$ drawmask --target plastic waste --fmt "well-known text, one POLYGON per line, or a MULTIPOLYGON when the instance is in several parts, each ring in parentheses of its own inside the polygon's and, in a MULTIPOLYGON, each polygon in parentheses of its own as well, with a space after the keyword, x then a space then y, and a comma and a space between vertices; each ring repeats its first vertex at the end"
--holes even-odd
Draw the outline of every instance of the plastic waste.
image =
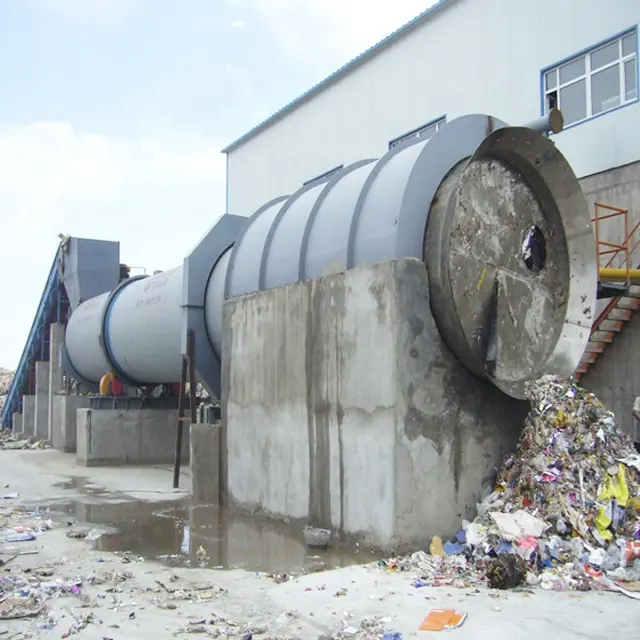
POLYGON ((35 534, 31 532, 22 532, 20 533, 10 534, 4 537, 5 542, 19 542, 35 540, 36 538, 35 534))
POLYGON ((631 581, 640 575, 640 458, 627 434, 616 426, 615 416, 593 395, 571 382, 546 377, 526 385, 526 394, 531 407, 515 453, 506 457, 498 471, 493 491, 477 503, 477 517, 472 521, 463 521, 461 531, 445 545, 436 537, 430 544, 431 556, 420 554, 390 560, 385 566, 386 570, 413 569, 422 580, 431 585, 471 586, 489 579, 489 570, 505 572, 505 559, 515 557, 525 565, 524 580, 550 590, 618 589, 620 580, 631 581))
POLYGON ((441 557, 445 555, 445 551, 441 537, 436 535, 432 538, 429 549, 432 556, 436 556, 441 557))
POLYGON ((444 545, 444 554, 447 556, 457 555, 461 553, 465 550, 466 546, 467 545, 456 542, 447 541, 444 545))
POLYGON ((526 537, 531 537, 538 538, 551 526, 523 510, 519 510, 514 513, 491 512, 489 515, 495 523, 501 537, 506 540, 517 540, 526 537))

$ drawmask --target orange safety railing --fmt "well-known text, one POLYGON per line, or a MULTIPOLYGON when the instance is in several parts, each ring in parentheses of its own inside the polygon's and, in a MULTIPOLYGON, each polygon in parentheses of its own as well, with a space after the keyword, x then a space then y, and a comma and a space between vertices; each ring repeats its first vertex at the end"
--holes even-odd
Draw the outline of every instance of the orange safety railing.
POLYGON ((595 216, 592 220, 595 224, 595 236, 597 248, 599 268, 617 267, 627 271, 627 285, 630 284, 629 272, 633 267, 630 260, 631 256, 640 243, 640 239, 633 242, 634 237, 640 226, 640 220, 630 232, 629 229, 628 210, 615 207, 595 202, 595 216), (622 243, 616 243, 606 240, 602 240, 600 225, 602 221, 622 217, 624 231, 622 243), (607 256, 611 257, 602 265, 603 260, 607 256), (609 213, 600 213, 604 211, 609 213))
MULTIPOLYGON (((599 269, 613 267, 624 269, 627 273, 626 284, 630 285, 630 270, 634 268, 631 262, 631 257, 640 244, 640 237, 636 238, 637 233, 640 228, 640 220, 629 232, 628 210, 615 207, 595 202, 595 217, 593 218, 598 256, 598 263, 599 269), (619 244, 601 239, 600 223, 605 220, 609 220, 621 217, 623 218, 624 234, 624 241, 619 244), (603 265, 602 261, 606 256, 610 256, 603 265), (601 215, 601 211, 609 212, 601 215)), ((596 331, 611 310, 617 303, 618 298, 613 298, 606 306, 593 324, 592 331, 596 331)))

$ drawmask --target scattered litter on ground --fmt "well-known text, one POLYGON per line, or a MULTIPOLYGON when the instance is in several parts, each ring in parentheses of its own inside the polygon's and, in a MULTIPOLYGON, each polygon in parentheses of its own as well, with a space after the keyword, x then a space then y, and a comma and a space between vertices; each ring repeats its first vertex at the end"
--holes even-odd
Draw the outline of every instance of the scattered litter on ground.
POLYGON ((452 629, 459 627, 463 624, 467 615, 454 610, 432 609, 419 627, 421 631, 440 631, 452 629))
POLYGON ((410 556, 379 562, 387 571, 411 571, 415 576, 414 587, 443 586, 469 587, 487 582, 492 588, 507 589, 527 585, 549 590, 582 590, 597 589, 622 592, 632 598, 640 595, 640 458, 628 436, 617 428, 614 415, 593 395, 574 384, 547 377, 526 387, 531 407, 516 453, 504 461, 493 492, 477 505, 478 517, 472 522, 463 521, 461 529, 454 538, 443 543, 438 535, 432 538, 429 555, 420 551, 410 556))
POLYGON ((331 634, 331 640, 345 640, 349 639, 366 640, 379 640, 384 637, 387 640, 397 640, 402 638, 401 634, 385 632, 385 628, 392 622, 392 617, 377 617, 365 618, 357 623, 351 620, 351 615, 345 612, 339 627, 331 634))
POLYGON ((21 533, 10 534, 4 537, 4 542, 18 542, 31 541, 36 539, 35 533, 30 532, 19 532, 21 533))

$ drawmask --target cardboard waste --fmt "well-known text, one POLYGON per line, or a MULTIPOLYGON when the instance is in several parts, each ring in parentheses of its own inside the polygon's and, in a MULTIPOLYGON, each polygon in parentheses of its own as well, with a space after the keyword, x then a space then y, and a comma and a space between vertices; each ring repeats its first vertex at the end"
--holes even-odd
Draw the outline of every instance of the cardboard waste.
POLYGON ((640 599, 640 457, 628 436, 617 427, 614 415, 592 394, 573 383, 547 377, 526 386, 531 408, 516 451, 505 459, 499 472, 493 492, 477 505, 478 516, 471 522, 464 521, 457 535, 443 544, 438 538, 431 546, 432 556, 420 551, 406 558, 396 558, 379 563, 389 570, 408 570, 416 574, 415 587, 446 585, 465 587, 487 583, 494 588, 512 588, 523 584, 556 590, 579 590, 602 589, 622 592, 640 599))

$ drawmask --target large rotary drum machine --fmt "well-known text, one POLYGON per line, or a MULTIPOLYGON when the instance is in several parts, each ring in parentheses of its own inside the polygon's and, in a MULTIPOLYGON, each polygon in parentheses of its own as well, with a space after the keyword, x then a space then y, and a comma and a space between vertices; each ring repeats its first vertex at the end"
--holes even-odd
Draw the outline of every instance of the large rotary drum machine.
POLYGON ((428 141, 417 140, 392 149, 378 160, 367 159, 351 164, 333 175, 263 205, 250 219, 225 214, 181 265, 154 276, 127 279, 113 291, 80 304, 67 323, 64 358, 68 374, 92 388, 109 371, 131 388, 179 382, 188 329, 196 336, 198 377, 210 394, 220 397, 224 302, 228 298, 261 291, 355 267, 408 257, 421 258, 427 271, 431 310, 444 343, 468 371, 487 378, 511 397, 522 397, 524 382, 548 374, 569 377, 578 364, 589 337, 595 304, 597 275, 596 252, 589 212, 578 181, 565 158, 547 136, 527 127, 513 127, 486 115, 470 115, 451 121, 428 141))

